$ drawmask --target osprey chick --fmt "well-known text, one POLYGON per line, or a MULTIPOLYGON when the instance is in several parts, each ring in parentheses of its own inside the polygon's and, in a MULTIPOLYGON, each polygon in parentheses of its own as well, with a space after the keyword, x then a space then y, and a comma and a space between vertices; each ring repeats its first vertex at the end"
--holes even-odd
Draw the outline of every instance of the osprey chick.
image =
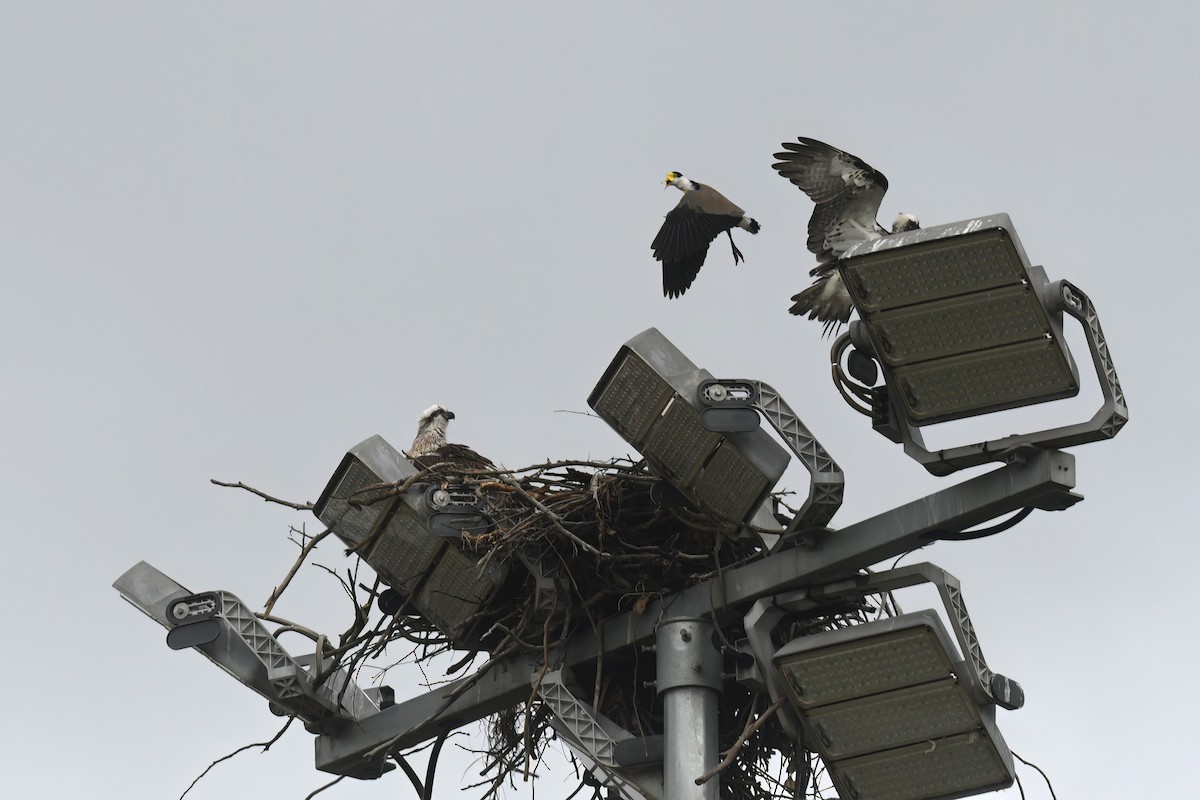
POLYGON ((413 463, 423 469, 429 469, 438 464, 449 464, 460 469, 489 471, 497 469, 494 464, 470 448, 460 444, 449 443, 446 438, 446 432, 449 420, 455 419, 455 414, 439 404, 424 410, 418 422, 418 430, 408 454, 413 463))
POLYGON ((816 278, 813 285, 792 297, 790 312, 823 322, 825 336, 847 321, 854 306, 837 270, 837 261, 852 247, 860 242, 920 228, 916 215, 902 213, 897 216, 889 233, 875 219, 889 184, 885 176, 857 157, 814 139, 799 137, 799 144, 786 142, 781 145, 787 151, 774 154, 780 161, 772 165, 779 173, 801 189, 816 204, 808 225, 808 249, 817 256, 818 264, 810 273, 816 278))
POLYGON ((674 298, 682 295, 692 284, 705 260, 709 246, 720 233, 725 232, 729 237, 735 264, 745 258, 732 239, 731 229, 736 226, 756 235, 760 229, 759 223, 746 215, 744 211, 711 187, 692 181, 676 171, 670 171, 664 180, 664 189, 668 184, 677 188, 684 194, 675 208, 666 215, 665 221, 651 245, 655 259, 663 263, 663 296, 674 298))

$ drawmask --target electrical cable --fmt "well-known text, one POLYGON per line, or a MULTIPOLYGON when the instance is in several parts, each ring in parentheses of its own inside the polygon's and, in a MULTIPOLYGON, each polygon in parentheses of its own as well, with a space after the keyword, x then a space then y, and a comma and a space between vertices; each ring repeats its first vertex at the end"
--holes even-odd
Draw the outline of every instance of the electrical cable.
POLYGON ((405 757, 399 753, 393 753, 389 756, 400 766, 412 784, 416 792, 416 796, 419 798, 424 797, 425 791, 419 777, 411 765, 405 757))
POLYGON ((839 364, 839 370, 843 382, 848 390, 861 400, 869 403, 874 395, 874 389, 863 384, 858 383, 845 376, 845 371, 841 369, 839 364))
POLYGON ((848 381, 840 377, 841 369, 839 364, 832 364, 833 379, 835 386, 843 397, 847 404, 854 410, 865 416, 874 417, 873 411, 869 408, 860 404, 851 397, 847 390, 848 381))
POLYGON ((1013 751, 1012 753, 1013 756, 1024 764, 1034 769, 1042 776, 1046 783, 1053 799, 1053 800, 1057 800, 1057 798, 1052 785, 1046 773, 1039 767, 1035 764, 1026 760, 1013 751))
POLYGON ((953 541, 962 541, 978 539, 994 535, 1010 529, 1028 517, 1035 509, 1031 506, 1020 510, 1007 520, 992 526, 980 529, 952 533, 939 531, 931 531, 929 536, 938 540, 953 541))
POLYGON ((440 752, 451 731, 446 729, 437 738, 430 753, 428 758, 424 791, 422 795, 422 800, 432 800, 433 794, 433 786, 436 775, 436 770, 440 752))
POLYGON ((870 389, 850 381, 841 366, 841 357, 845 350, 850 346, 851 342, 848 334, 842 334, 834 343, 831 349, 831 369, 833 382, 847 404, 853 409, 866 416, 875 417, 874 411, 870 406, 870 389), (858 397, 858 402, 850 396, 851 391, 858 397), (864 407, 859 401, 869 404, 864 407))
POLYGON ((928 545, 921 545, 921 546, 911 549, 903 553, 894 560, 891 566, 891 569, 895 569, 901 560, 911 554, 914 553, 928 545))

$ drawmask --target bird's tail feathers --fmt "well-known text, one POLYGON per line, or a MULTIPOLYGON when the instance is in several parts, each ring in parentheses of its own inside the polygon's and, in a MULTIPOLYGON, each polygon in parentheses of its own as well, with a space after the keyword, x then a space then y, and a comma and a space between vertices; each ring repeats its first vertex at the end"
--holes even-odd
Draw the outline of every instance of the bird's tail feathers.
POLYGON ((793 303, 789 310, 794 315, 807 317, 825 323, 823 336, 828 336, 849 320, 853 305, 839 274, 835 272, 827 277, 820 278, 811 286, 792 297, 793 303))
POLYGON ((752 234, 758 234, 761 228, 760 224, 752 218, 745 217, 738 225, 752 234))

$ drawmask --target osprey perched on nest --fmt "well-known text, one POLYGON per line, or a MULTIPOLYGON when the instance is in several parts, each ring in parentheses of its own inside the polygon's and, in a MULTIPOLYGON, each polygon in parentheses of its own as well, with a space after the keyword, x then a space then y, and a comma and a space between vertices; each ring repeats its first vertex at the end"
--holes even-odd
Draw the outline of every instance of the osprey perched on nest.
POLYGON ((666 215, 665 221, 651 245, 656 259, 663 263, 663 295, 670 298, 680 297, 690 286, 704 263, 710 243, 723 231, 729 236, 735 264, 745 258, 732 240, 731 228, 737 226, 757 235, 760 228, 759 223, 745 215, 744 211, 711 187, 690 180, 677 171, 671 171, 664 180, 664 186, 673 185, 684 194, 676 207, 666 215))
POLYGON ((853 308, 850 297, 837 270, 837 261, 858 242, 920 228, 916 215, 902 213, 897 216, 889 233, 877 222, 876 216, 888 186, 885 176, 857 157, 814 139, 799 137, 798 144, 786 142, 781 145, 786 151, 774 155, 780 161, 772 165, 779 173, 805 192, 816 204, 808 226, 808 249, 817 256, 818 265, 809 273, 817 278, 813 285, 792 297, 790 312, 823 322, 826 335, 847 321, 853 308))
POLYGON ((460 444, 448 443, 446 437, 448 422, 456 417, 454 413, 440 405, 434 405, 424 411, 419 420, 417 434, 408 452, 409 459, 421 469, 429 469, 439 464, 444 464, 466 470, 491 471, 497 469, 493 463, 470 448, 460 444))

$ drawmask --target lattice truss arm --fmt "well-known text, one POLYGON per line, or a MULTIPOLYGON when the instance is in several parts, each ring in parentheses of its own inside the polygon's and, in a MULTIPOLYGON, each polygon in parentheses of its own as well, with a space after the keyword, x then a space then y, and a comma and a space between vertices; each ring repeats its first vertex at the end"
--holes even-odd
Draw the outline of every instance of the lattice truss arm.
POLYGON ((825 526, 838 510, 843 500, 845 481, 844 474, 832 457, 774 388, 761 381, 749 381, 757 391, 756 407, 772 425, 805 468, 809 471, 811 478, 809 495, 788 528, 788 533, 807 527, 825 526))
POLYGON ((1096 366, 1097 376, 1106 397, 1111 399, 1098 414, 1105 417, 1100 427, 1101 433, 1108 438, 1115 436, 1128 420, 1128 410, 1124 393, 1121 387, 1099 319, 1095 306, 1087 295, 1067 281, 1061 281, 1061 294, 1064 310, 1078 320, 1083 328, 1096 366))
POLYGON ((555 715, 553 726, 574 748, 591 761, 607 777, 607 783, 620 789, 630 787, 648 800, 659 800, 663 797, 662 772, 659 766, 630 767, 619 764, 618 748, 621 741, 642 741, 576 697, 569 687, 570 670, 558 669, 547 672, 537 684, 538 694, 555 715))
POLYGON ((223 590, 195 595, 146 562, 139 562, 113 584, 122 596, 172 633, 206 626, 204 634, 185 642, 186 646, 192 646, 236 679, 265 698, 285 714, 295 714, 307 723, 316 724, 335 718, 354 721, 379 711, 375 698, 362 689, 340 668, 317 683, 326 666, 320 652, 307 656, 294 657, 286 650, 246 604, 233 594, 223 590), (175 608, 182 604, 204 609, 199 613, 178 613, 175 608))

